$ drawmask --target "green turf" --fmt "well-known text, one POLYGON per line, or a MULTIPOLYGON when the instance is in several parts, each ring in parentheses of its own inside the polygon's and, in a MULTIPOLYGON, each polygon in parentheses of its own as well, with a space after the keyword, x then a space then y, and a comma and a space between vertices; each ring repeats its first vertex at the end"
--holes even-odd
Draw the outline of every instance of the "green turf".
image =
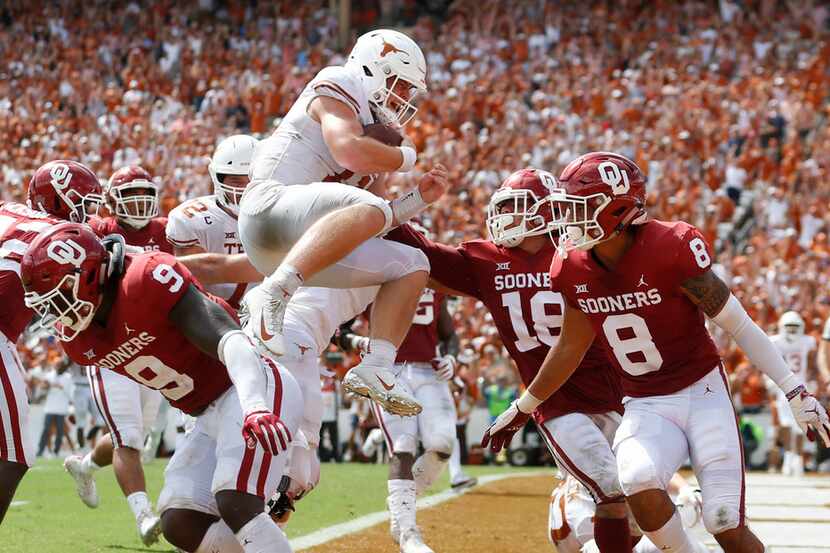
MULTIPOLYGON (((59 460, 44 461, 40 460, 26 476, 17 491, 15 501, 27 503, 11 508, 0 528, 0 553, 104 553, 142 551, 175 551, 167 543, 146 549, 139 540, 132 514, 116 483, 110 467, 99 471, 97 482, 101 503, 96 510, 89 509, 82 504, 75 493, 74 482, 63 470, 59 460)), ((355 464, 323 464, 320 487, 298 504, 298 509, 287 528, 289 537, 295 537, 385 508, 387 466, 383 465, 355 464)), ((149 493, 154 503, 161 488, 165 463, 158 461, 145 467, 149 493)), ((477 476, 516 469, 492 467, 469 467, 468 473, 477 476)), ((449 487, 445 471, 444 478, 430 490, 434 493, 449 487)))

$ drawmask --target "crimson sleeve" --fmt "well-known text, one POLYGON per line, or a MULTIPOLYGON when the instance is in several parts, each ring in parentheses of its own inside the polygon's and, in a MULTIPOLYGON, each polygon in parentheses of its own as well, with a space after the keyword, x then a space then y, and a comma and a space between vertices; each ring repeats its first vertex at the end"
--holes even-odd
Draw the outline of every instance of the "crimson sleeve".
POLYGON ((685 231, 679 237, 679 242, 676 246, 676 256, 672 269, 678 275, 680 284, 689 279, 697 277, 707 272, 711 267, 713 259, 711 249, 703 235, 697 228, 688 225, 685 231))
POLYGON ((442 285, 469 296, 480 298, 480 290, 471 259, 463 247, 454 247, 433 242, 415 230, 407 223, 392 230, 386 235, 387 239, 402 243, 421 250, 426 254, 431 266, 430 276, 436 281, 442 285))
POLYGON ((155 252, 136 256, 133 262, 136 266, 131 265, 128 269, 126 274, 127 282, 126 296, 136 303, 137 309, 142 306, 155 312, 162 313, 166 316, 187 292, 191 284, 196 282, 190 271, 170 254, 155 252))

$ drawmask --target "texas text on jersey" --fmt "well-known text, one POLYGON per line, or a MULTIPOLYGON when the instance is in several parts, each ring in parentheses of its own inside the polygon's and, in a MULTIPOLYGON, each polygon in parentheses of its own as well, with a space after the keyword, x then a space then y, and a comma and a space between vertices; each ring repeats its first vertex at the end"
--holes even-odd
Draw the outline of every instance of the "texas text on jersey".
MULTIPOLYGON (((171 255, 159 251, 142 254, 125 256, 125 268, 112 305, 106 327, 93 323, 73 340, 62 343, 64 350, 76 363, 97 365, 125 375, 148 387, 160 390, 173 406, 189 414, 197 414, 229 388, 232 384, 223 363, 197 349, 168 318, 169 313, 192 285, 202 289, 190 272, 171 255)), ((222 299, 209 296, 234 317, 234 312, 222 299)))
MULTIPOLYGON (((556 343, 563 320, 564 305, 561 293, 551 291, 548 271, 555 249, 552 244, 536 254, 528 254, 516 248, 505 248, 484 240, 473 240, 455 248, 431 242, 407 224, 387 234, 389 238, 420 248, 427 254, 432 268, 431 277, 449 288, 481 300, 490 311, 500 336, 517 366, 524 384, 529 385, 537 373, 550 348, 556 343)), ((619 384, 615 375, 607 368, 609 364, 604 351, 595 344, 586 354, 575 374, 533 413, 538 422, 573 412, 592 414, 621 410, 619 384)))
POLYGON ((599 263, 591 251, 573 250, 566 258, 556 255, 551 266, 551 282, 553 289, 561 290, 570 305, 587 315, 599 339, 605 346, 621 375, 623 390, 627 396, 636 397, 671 394, 693 384, 720 364, 717 348, 705 326, 704 314, 681 290, 682 283, 709 270, 712 257, 706 241, 697 229, 683 222, 663 222, 654 220, 635 227, 634 243, 611 273, 599 263))
POLYGON ((427 363, 431 362, 437 355, 436 350, 439 342, 438 329, 438 321, 441 304, 446 295, 426 287, 421 297, 409 331, 398 349, 398 353, 395 362, 400 363, 412 362, 427 363))
POLYGON ((166 239, 165 228, 167 224, 167 219, 163 217, 157 217, 149 220, 143 228, 135 228, 124 224, 120 224, 114 216, 105 218, 91 218, 88 223, 94 232, 101 238, 111 234, 117 234, 122 236, 128 245, 142 248, 146 251, 160 251, 173 254, 173 249, 166 239))
MULTIPOLYGON (((167 219, 166 240, 175 247, 182 249, 197 247, 201 248, 207 252, 221 254, 235 254, 244 253, 244 249, 238 234, 238 217, 217 201, 215 194, 190 200, 179 205, 170 212, 167 219)), ((241 300, 248 288, 248 284, 217 284, 204 287, 210 292, 224 299, 234 308, 238 308, 241 300)))
POLYGON ((33 210, 22 204, 9 202, 0 202, 0 306, 0 331, 11 343, 15 343, 27 325, 31 321, 34 314, 24 303, 24 291, 19 277, 21 260, 29 244, 43 231, 60 222, 42 212, 33 210))

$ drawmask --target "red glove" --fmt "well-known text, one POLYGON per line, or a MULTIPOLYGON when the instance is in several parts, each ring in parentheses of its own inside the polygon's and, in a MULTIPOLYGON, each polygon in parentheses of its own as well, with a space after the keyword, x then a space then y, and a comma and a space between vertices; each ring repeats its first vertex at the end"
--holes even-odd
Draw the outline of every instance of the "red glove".
POLYGON ((493 423, 486 431, 482 439, 481 444, 482 448, 487 448, 488 444, 492 453, 498 453, 505 445, 509 445, 514 435, 518 430, 522 429, 529 419, 530 415, 519 410, 515 400, 493 423))
POLYGON ((258 441, 266 452, 275 456, 287 450, 292 439, 291 433, 278 416, 271 411, 254 411, 245 416, 242 431, 243 436, 249 449, 253 449, 258 441))

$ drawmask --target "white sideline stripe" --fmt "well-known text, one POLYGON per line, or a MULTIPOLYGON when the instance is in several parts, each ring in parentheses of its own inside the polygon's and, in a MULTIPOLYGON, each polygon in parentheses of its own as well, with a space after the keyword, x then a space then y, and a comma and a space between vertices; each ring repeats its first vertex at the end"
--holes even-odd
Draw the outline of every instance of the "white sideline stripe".
POLYGON ((30 502, 25 500, 22 500, 18 501, 13 501, 10 503, 10 507, 21 507, 29 503, 30 502))
MULTIPOLYGON (((290 544, 295 551, 301 551, 363 530, 389 519, 389 514, 386 510, 369 514, 350 521, 334 525, 290 540, 290 544)), ((527 471, 513 473, 490 475, 486 475, 478 478, 479 486, 490 483, 510 478, 553 475, 551 471, 527 471)), ((463 493, 457 493, 449 490, 417 500, 417 509, 419 510, 432 507, 463 495, 463 493)))

